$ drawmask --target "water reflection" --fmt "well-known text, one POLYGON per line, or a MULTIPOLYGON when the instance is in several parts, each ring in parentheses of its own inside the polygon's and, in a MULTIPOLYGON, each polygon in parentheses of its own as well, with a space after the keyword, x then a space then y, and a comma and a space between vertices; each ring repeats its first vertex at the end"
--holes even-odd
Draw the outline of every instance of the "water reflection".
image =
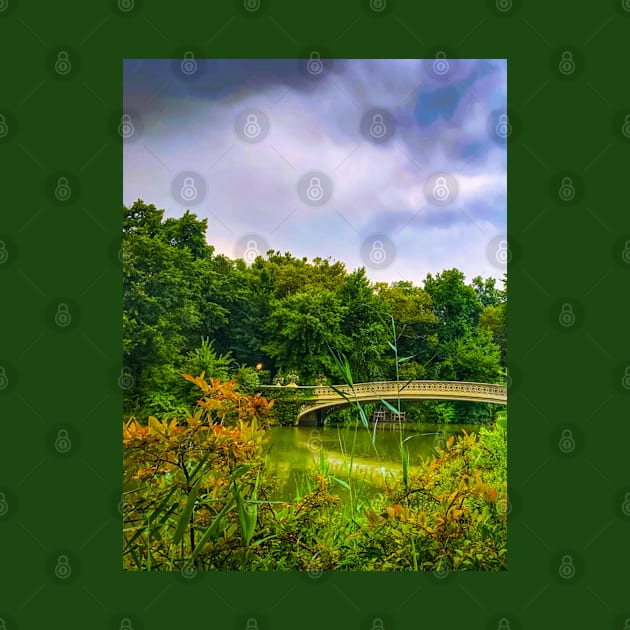
POLYGON ((275 427, 271 429, 270 441, 267 447, 268 454, 267 471, 278 478, 278 487, 274 498, 287 499, 293 498, 303 475, 310 470, 317 468, 323 454, 332 475, 347 479, 352 452, 352 474, 375 487, 382 485, 383 479, 390 479, 402 470, 400 451, 401 436, 408 451, 410 467, 418 466, 422 458, 433 457, 435 445, 443 446, 450 435, 475 432, 478 425, 450 424, 403 425, 402 435, 398 425, 381 425, 375 431, 371 425, 369 432, 363 427, 355 428, 319 427, 275 427))

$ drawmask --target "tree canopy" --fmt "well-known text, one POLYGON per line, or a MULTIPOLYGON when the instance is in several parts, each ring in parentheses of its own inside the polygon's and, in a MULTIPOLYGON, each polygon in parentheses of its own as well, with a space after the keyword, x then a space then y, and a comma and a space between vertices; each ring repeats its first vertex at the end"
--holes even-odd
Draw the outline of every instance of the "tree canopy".
POLYGON ((469 284, 458 268, 427 275, 422 287, 409 282, 371 283, 363 267, 349 272, 342 262, 319 258, 311 260, 272 250, 250 263, 219 254, 206 242, 208 225, 189 211, 179 218, 164 218, 164 211, 139 199, 129 208, 123 206, 123 366, 132 377, 125 390, 125 414, 141 417, 172 410, 195 403, 181 374, 205 372, 206 377, 221 378, 243 375, 250 387, 254 381, 264 384, 280 374, 296 373, 300 384, 315 384, 322 378, 339 383, 332 352, 345 354, 356 382, 395 379, 396 367, 390 343, 394 341, 399 355, 410 358, 400 366, 399 377, 494 382, 501 382, 506 360, 506 280, 499 290, 494 278, 474 277, 469 284), (392 339, 392 321, 397 337, 392 339))

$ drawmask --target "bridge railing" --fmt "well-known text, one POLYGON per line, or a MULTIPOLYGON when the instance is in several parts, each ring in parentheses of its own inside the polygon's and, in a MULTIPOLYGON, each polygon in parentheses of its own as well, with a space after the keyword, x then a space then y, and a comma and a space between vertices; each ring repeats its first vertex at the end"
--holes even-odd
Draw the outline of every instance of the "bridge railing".
MULTIPOLYGON (((458 397, 487 398, 503 402, 507 401, 507 387, 503 385, 472 382, 423 380, 416 380, 409 383, 401 381, 387 381, 355 384, 353 389, 346 385, 335 386, 336 389, 351 398, 355 395, 361 397, 366 395, 385 396, 391 397, 400 395, 402 398, 411 397, 420 393, 432 394, 436 396, 454 394, 458 397)), ((329 386, 296 386, 302 390, 309 390, 317 401, 322 402, 339 400, 339 394, 329 386)), ((266 386, 270 387, 285 388, 281 386, 266 386)))
MULTIPOLYGON (((470 382, 438 381, 413 381, 406 385, 400 381, 386 381, 384 382, 355 384, 353 389, 345 385, 335 387, 340 391, 350 396, 354 393, 358 395, 365 394, 390 395, 394 393, 402 395, 421 392, 442 393, 455 393, 484 395, 501 398, 505 397, 507 392, 506 386, 493 384, 470 382)), ((338 398, 338 394, 331 388, 327 386, 316 386, 311 389, 317 398, 338 398)))

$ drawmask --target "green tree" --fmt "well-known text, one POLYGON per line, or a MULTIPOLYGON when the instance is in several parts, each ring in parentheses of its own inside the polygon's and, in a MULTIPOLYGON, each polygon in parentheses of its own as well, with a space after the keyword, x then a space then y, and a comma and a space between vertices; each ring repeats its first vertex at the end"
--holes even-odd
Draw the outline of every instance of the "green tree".
POLYGON ((469 333, 451 342, 448 355, 442 365, 442 378, 448 380, 482 382, 487 383, 498 383, 501 375, 501 364, 499 347, 494 343, 491 335, 488 331, 481 329, 469 333))
POLYGON ((433 310, 439 321, 438 333, 441 342, 449 342, 462 336, 476 327, 481 307, 477 294, 473 288, 465 284, 465 278, 462 272, 454 268, 439 273, 434 277, 429 273, 425 279, 424 288, 431 298, 433 310))
POLYGON ((502 300, 502 291, 496 288, 496 282, 494 278, 486 278, 485 280, 480 276, 476 276, 472 281, 472 286, 478 298, 481 307, 484 308, 491 305, 494 306, 498 305, 502 300))
POLYGON ((346 341, 340 334, 340 325, 348 309, 342 305, 334 292, 322 289, 314 292, 293 294, 275 302, 267 322, 268 342, 261 348, 269 354, 284 371, 293 370, 300 374, 303 382, 313 381, 319 373, 332 374, 336 367, 329 351, 329 346, 342 351, 346 351, 346 341))
POLYGON ((383 298, 375 294, 363 267, 345 277, 337 292, 338 302, 346 307, 345 314, 340 324, 340 336, 344 337, 343 345, 348 349, 346 354, 352 373, 359 383, 373 380, 375 374, 382 372, 386 363, 384 358, 389 352, 388 341, 387 317, 388 305, 383 298))
POLYGON ((129 208, 123 206, 123 364, 133 377, 133 384, 125 393, 125 406, 141 404, 141 400, 155 386, 155 392, 162 392, 169 381, 168 373, 197 345, 201 336, 213 336, 221 322, 226 321, 227 310, 212 300, 218 279, 210 264, 211 247, 201 245, 206 226, 206 221, 196 221, 195 216, 187 213, 180 219, 171 219, 162 224, 163 211, 138 200, 129 208), (167 381, 160 381, 161 374, 167 381))
MULTIPOLYGON (((428 292, 420 287, 413 286, 411 282, 395 282, 388 286, 382 283, 376 285, 377 294, 387 303, 388 311, 394 319, 396 326, 398 353, 400 357, 413 356, 413 361, 401 364, 400 378, 422 378, 432 373, 432 361, 436 352, 438 339, 437 334, 439 320, 433 309, 432 300, 428 292)), ((390 369, 390 377, 393 378, 395 369, 392 362, 390 369)))
POLYGON ((492 335, 493 340, 500 350, 501 363, 504 367, 506 364, 507 348, 507 332, 506 309, 506 303, 502 303, 495 306, 491 305, 485 307, 480 315, 479 322, 479 328, 488 332, 492 335))

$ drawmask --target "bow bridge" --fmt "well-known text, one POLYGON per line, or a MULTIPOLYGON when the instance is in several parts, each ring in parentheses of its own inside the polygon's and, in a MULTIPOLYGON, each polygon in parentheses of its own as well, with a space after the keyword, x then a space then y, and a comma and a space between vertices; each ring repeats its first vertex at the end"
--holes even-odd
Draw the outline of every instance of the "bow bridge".
POLYGON ((313 424, 322 425, 327 412, 358 402, 373 402, 383 400, 393 401, 398 400, 434 400, 467 401, 498 404, 507 404, 507 388, 503 385, 471 382, 424 380, 416 380, 408 383, 404 381, 390 381, 354 384, 353 389, 346 385, 335 386, 335 388, 347 396, 349 401, 329 386, 268 386, 264 389, 282 389, 293 388, 304 391, 309 397, 300 406, 295 424, 313 424))

